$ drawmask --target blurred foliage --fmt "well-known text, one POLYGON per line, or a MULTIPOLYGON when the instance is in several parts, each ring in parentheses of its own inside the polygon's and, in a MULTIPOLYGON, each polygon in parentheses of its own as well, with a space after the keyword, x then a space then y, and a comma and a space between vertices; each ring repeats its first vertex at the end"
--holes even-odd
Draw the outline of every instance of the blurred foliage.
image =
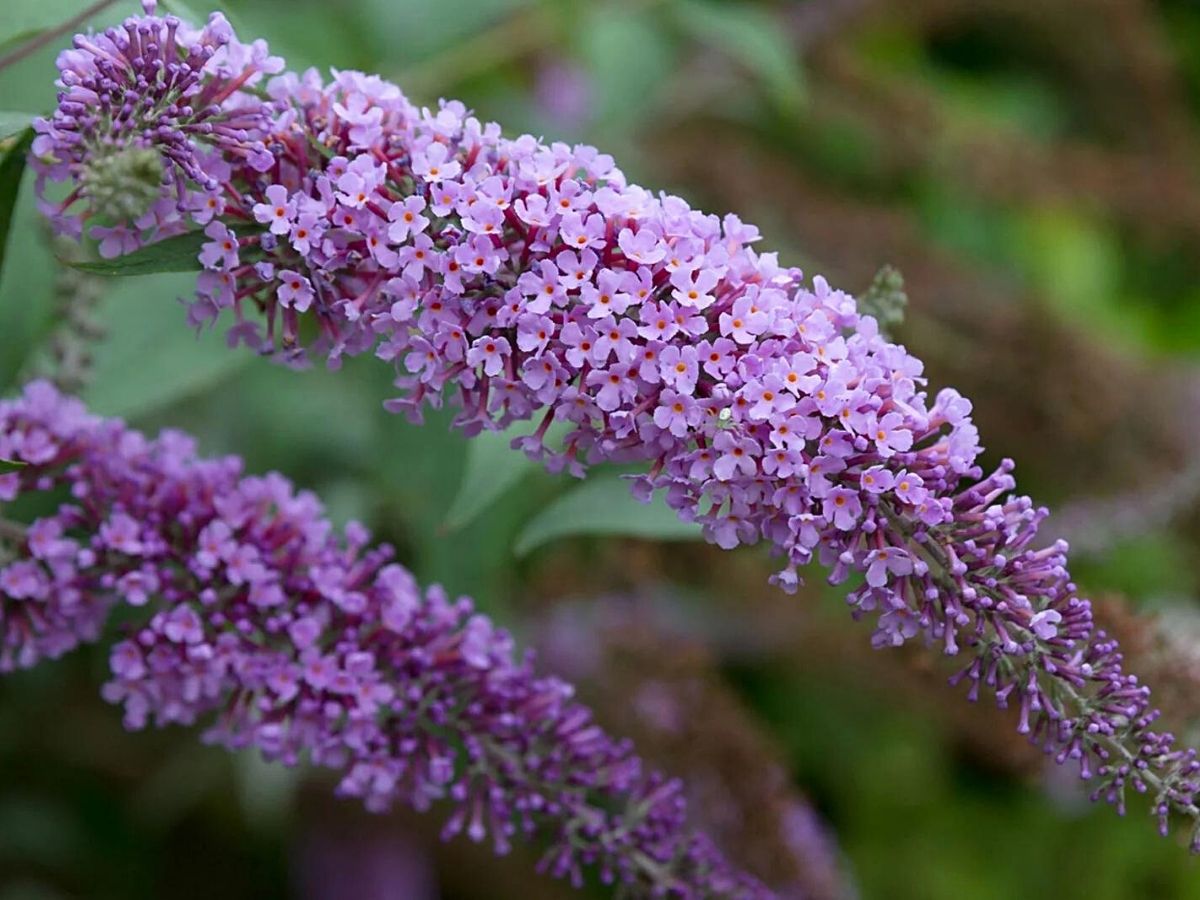
MULTIPOLYGON (((903 271, 910 305, 896 333, 927 361, 935 385, 952 380, 974 397, 988 447, 1017 458, 1027 491, 1055 502, 1153 485, 1193 453, 1196 415, 1178 400, 1177 383, 1196 384, 1200 330, 1200 7, 1190 0, 1069 0, 1048 6, 1020 0, 746 0, 223 0, 242 33, 266 38, 292 65, 367 69, 395 79, 418 101, 457 96, 507 129, 594 143, 614 155, 631 178, 761 224, 771 249, 858 292, 886 262, 903 271)), ((279 470, 321 494, 335 520, 363 519, 421 576, 467 594, 516 630, 560 595, 656 581, 686 584, 698 617, 717 615, 717 634, 787 635, 797 625, 774 605, 752 604, 741 585, 762 583, 771 565, 755 550, 724 556, 678 545, 647 558, 645 538, 688 538, 692 530, 631 500, 616 469, 583 483, 542 472, 507 447, 512 434, 465 442, 440 414, 419 429, 380 411, 390 391, 386 367, 361 359, 336 372, 292 373, 186 328, 177 298, 189 294, 189 275, 158 274, 111 281, 98 313, 109 338, 95 347, 95 376, 83 394, 97 412, 124 416, 143 428, 183 427, 210 453, 242 453, 250 471, 279 470)), ((796 782, 816 799, 841 843, 863 898, 1200 898, 1200 868, 1135 809, 1129 822, 1086 804, 1074 784, 989 755, 943 707, 962 703, 932 677, 920 691, 903 690, 905 660, 871 652, 834 593, 814 590, 786 603, 814 606, 805 652, 728 652, 725 674, 786 750, 796 782)), ((0 898, 309 897, 299 879, 300 837, 322 821, 295 808, 296 781, 197 745, 193 734, 127 735, 96 693, 106 658, 91 652, 0 682, 0 898)), ((37 221, 28 177, 17 200, 0 287, 0 385, 13 381, 54 329, 54 257, 37 221)), ((1178 522, 1128 539, 1074 570, 1089 591, 1122 591, 1136 604, 1197 600, 1200 529, 1191 497, 1178 522)), ((0 108, 28 114, 53 104, 53 57, 63 38, 0 71, 0 108)), ((5 0, 0 11, 0 52, 85 8, 82 0, 5 0)), ((525 896, 541 884, 519 865, 492 864, 475 883, 440 855, 445 897, 525 896)), ((1015 741, 1008 719, 979 711, 998 744, 1015 741)), ((0 112, 0 141, 25 120, 0 112)), ((135 10, 132 0, 105 11, 108 22, 135 10)), ((181 15, 206 3, 164 3, 181 15)))

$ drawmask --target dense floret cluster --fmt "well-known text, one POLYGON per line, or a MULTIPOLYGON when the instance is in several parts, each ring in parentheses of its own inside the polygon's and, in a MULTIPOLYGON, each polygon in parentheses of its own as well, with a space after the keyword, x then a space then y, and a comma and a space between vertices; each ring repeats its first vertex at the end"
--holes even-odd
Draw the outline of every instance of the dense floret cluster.
POLYGON ((243 477, 238 458, 198 459, 191 439, 175 431, 151 440, 115 421, 95 417, 43 381, 0 405, 0 457, 25 464, 0 478, 0 500, 17 506, 59 497, 58 509, 21 527, 7 519, 0 540, 0 672, 30 665, 96 639, 116 606, 128 607, 126 634, 112 649, 105 698, 123 706, 128 728, 207 721, 206 739, 233 748, 251 746, 290 766, 305 760, 340 772, 339 794, 361 798, 375 812, 401 801, 421 810, 441 801, 451 807, 444 834, 491 840, 501 854, 516 840, 545 838, 544 869, 580 884, 586 867, 594 867, 603 879, 658 896, 770 897, 758 881, 731 868, 708 839, 688 829, 681 785, 645 768, 627 741, 615 740, 599 728, 565 682, 535 675, 532 656, 515 654, 512 639, 463 599, 453 600, 437 587, 422 591, 386 545, 373 546, 361 525, 336 535, 314 495, 297 491, 282 476, 243 477))

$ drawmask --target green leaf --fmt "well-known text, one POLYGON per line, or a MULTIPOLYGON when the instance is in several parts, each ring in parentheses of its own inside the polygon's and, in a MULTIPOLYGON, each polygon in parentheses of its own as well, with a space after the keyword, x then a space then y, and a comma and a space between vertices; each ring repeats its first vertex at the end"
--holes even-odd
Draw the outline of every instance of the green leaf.
POLYGON ((15 388, 14 378, 23 368, 32 352, 41 346, 47 332, 52 328, 54 280, 58 267, 50 250, 41 214, 37 210, 31 178, 25 178, 19 190, 10 230, 2 256, 12 262, 0 271, 0 395, 15 388))
POLYGON ((647 11, 624 10, 621 15, 615 15, 602 4, 592 4, 579 27, 580 52, 595 90, 595 119, 608 130, 634 128, 652 109, 661 96, 663 86, 668 83, 674 64, 674 48, 657 20, 647 11))
POLYGON ((0 110, 0 141, 9 138, 30 127, 34 113, 0 110))
POLYGON ((465 467, 458 491, 445 517, 443 528, 448 531, 454 531, 468 524, 528 475, 537 465, 522 452, 512 449, 510 445, 513 438, 530 431, 529 422, 522 422, 503 432, 484 431, 468 443, 465 467))
POLYGON ((199 271, 202 267, 198 258, 203 244, 211 240, 198 230, 174 236, 140 248, 128 254, 112 259, 78 262, 62 261, 65 265, 94 274, 108 276, 122 276, 194 271, 199 271))
MULTIPOLYGON (((532 433, 534 425, 527 421, 515 423, 503 432, 483 432, 468 442, 462 478, 456 495, 441 525, 444 531, 455 531, 471 523, 484 511, 523 480, 531 472, 541 468, 521 450, 512 448, 512 440, 532 433)), ((568 429, 567 423, 557 422, 548 428, 544 440, 549 447, 557 446, 568 429)))
POLYGON ((17 138, 0 160, 0 271, 2 273, 9 232, 25 166, 28 150, 34 138, 33 129, 26 128, 17 138))
POLYGON ((145 415, 207 389, 255 360, 253 353, 227 348, 221 327, 196 335, 185 322, 185 312, 174 298, 192 295, 195 281, 190 276, 158 275, 121 282, 104 298, 99 317, 108 337, 94 347, 95 367, 93 380, 82 396, 97 413, 130 417, 145 415))
POLYGON ((697 40, 724 54, 743 66, 761 82, 780 106, 792 113, 800 108, 805 99, 804 77, 786 30, 774 14, 747 4, 729 4, 700 0, 682 0, 674 6, 679 25, 697 40))
POLYGON ((662 540, 695 540, 701 538, 701 527, 696 523, 682 521, 659 495, 648 504, 643 504, 633 497, 627 480, 615 474, 598 474, 561 495, 525 525, 515 543, 515 553, 521 556, 554 539, 579 535, 613 535, 662 540))
POLYGON ((0 475, 8 474, 19 470, 27 465, 24 462, 0 458, 0 475))

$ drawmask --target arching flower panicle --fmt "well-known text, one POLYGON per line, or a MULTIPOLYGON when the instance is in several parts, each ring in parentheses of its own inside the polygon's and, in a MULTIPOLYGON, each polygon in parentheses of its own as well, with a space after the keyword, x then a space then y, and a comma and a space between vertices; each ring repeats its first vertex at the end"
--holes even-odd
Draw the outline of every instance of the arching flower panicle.
POLYGON ((603 733, 564 681, 535 674, 532 655, 518 655, 511 638, 463 599, 454 599, 437 587, 426 590, 357 524, 336 535, 316 498, 277 475, 243 476, 240 459, 198 459, 192 439, 173 431, 151 440, 115 421, 96 417, 42 381, 14 400, 0 401, 0 456, 27 464, 0 478, 0 495, 6 502, 61 489, 66 501, 13 536, 12 525, 0 532, 0 671, 29 666, 97 639, 113 608, 124 603, 136 611, 112 650, 104 698, 123 707, 127 727, 206 722, 205 739, 233 748, 252 747, 289 766, 303 759, 340 772, 339 794, 358 798, 378 812, 400 801, 423 811, 436 801, 450 808, 444 833, 489 841, 502 854, 517 840, 539 839, 548 845, 542 868, 581 884, 586 869, 648 895, 692 897, 770 897, 762 883, 730 866, 707 837, 688 828, 681 784, 645 767, 629 743, 603 733))
MULTIPOLYGON (((1149 793, 1163 822, 1172 810, 1200 822, 1196 756, 1155 731, 1147 691, 1124 672, 1116 644, 1094 626, 1090 606, 1068 577, 1064 545, 1041 546, 1036 533, 1046 513, 1012 492, 1011 462, 985 476, 969 402, 950 388, 930 396, 920 360, 887 339, 851 296, 754 248, 759 232, 736 217, 704 214, 680 198, 630 185, 611 158, 592 147, 506 136, 455 101, 418 109, 393 84, 358 72, 280 74, 266 80, 263 93, 241 91, 233 59, 257 77, 264 67, 214 19, 189 54, 224 40, 215 65, 194 65, 197 96, 244 122, 254 121, 272 159, 190 129, 144 130, 147 143, 206 168, 177 204, 202 225, 204 196, 217 197, 231 251, 204 250, 205 271, 190 318, 196 325, 231 318, 232 336, 256 348, 277 346, 288 363, 372 353, 395 366, 398 395, 387 407, 415 418, 447 397, 460 409, 455 423, 468 435, 537 417, 541 424, 516 444, 554 470, 581 474, 593 462, 642 462, 650 474, 638 490, 662 489, 669 504, 723 548, 765 539, 784 560, 775 582, 794 590, 801 566, 818 559, 836 584, 866 576, 848 595, 856 615, 873 614, 876 645, 891 646, 918 638, 969 658, 957 678, 1020 707, 1022 728, 1095 782, 1097 796, 1123 807, 1126 788, 1149 793), (548 422, 571 425, 560 449, 542 444, 548 422)), ((102 100, 86 132, 102 135, 121 119, 112 101, 102 100)), ((101 55, 64 57, 64 85, 101 55)), ((96 158, 96 144, 68 141, 78 167, 96 158)), ((170 33, 171 21, 148 17, 133 32, 170 33)), ((69 91, 52 122, 77 114, 69 91)), ((75 177, 70 166, 46 169, 49 178, 75 177)))

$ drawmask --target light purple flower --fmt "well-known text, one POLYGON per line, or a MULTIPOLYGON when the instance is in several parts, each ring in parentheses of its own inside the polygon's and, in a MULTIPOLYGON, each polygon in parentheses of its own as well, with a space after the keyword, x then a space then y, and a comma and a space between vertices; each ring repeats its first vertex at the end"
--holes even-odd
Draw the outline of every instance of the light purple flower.
POLYGON ((713 444, 714 449, 718 455, 713 465, 713 475, 721 481, 729 481, 737 476, 754 476, 757 472, 756 458, 761 452, 761 446, 752 439, 737 437, 733 432, 723 431, 717 434, 713 444))
POLYGON ((906 551, 899 548, 883 548, 869 552, 866 558, 866 582, 873 587, 881 587, 889 582, 891 576, 907 576, 913 572, 913 563, 906 551))
POLYGON ((511 354, 511 348, 506 338, 488 337, 481 337, 474 342, 467 354, 467 363, 473 366, 481 366, 485 374, 491 377, 499 376, 504 370, 505 359, 511 354))
POLYGON ((99 255, 106 259, 112 259, 129 253, 141 246, 137 230, 128 227, 124 225, 117 225, 112 227, 96 226, 90 230, 91 236, 99 241, 99 255))
POLYGON ((293 229, 292 220, 296 213, 296 205, 294 201, 290 200, 287 188, 282 185, 276 184, 265 189, 265 202, 256 204, 252 211, 257 222, 269 225, 269 229, 272 234, 281 235, 287 234, 293 229))
POLYGON ((659 355, 659 370, 663 383, 670 386, 683 393, 690 395, 694 393, 699 376, 699 358, 696 347, 667 345, 659 355))
POLYGON ((420 234, 425 231, 429 224, 429 219, 420 213, 426 208, 426 202, 422 196, 411 196, 400 202, 393 204, 388 211, 389 225, 388 236, 391 241, 398 244, 406 242, 410 236, 420 234))
POLYGON ((277 296, 278 302, 285 308, 290 308, 301 313, 307 311, 310 307, 314 297, 311 285, 307 277, 297 272, 288 270, 283 270, 278 273, 279 285, 277 296))
POLYGON ((834 527, 843 531, 853 531, 857 525, 862 512, 862 505, 859 495, 852 490, 840 487, 835 487, 823 498, 823 515, 830 521, 834 527))
POLYGON ((1062 615, 1057 610, 1050 609, 1035 613, 1030 622, 1030 628, 1041 641, 1049 641, 1058 635, 1058 624, 1062 622, 1062 615))
POLYGON ((213 221, 204 229, 204 234, 212 240, 203 244, 199 259, 207 269, 222 269, 229 270, 235 268, 239 263, 238 250, 238 240, 236 234, 227 226, 221 222, 213 221))
POLYGON ((905 427, 904 419, 898 412, 890 412, 880 417, 873 414, 867 418, 863 431, 866 436, 875 443, 876 448, 882 458, 888 458, 899 452, 909 450, 913 443, 912 431, 905 427))
POLYGON ((628 228, 623 228, 619 234, 618 245, 627 258, 641 265, 653 265, 663 260, 666 255, 666 249, 662 246, 660 238, 649 229, 643 228, 635 232, 628 228))
POLYGON ((691 395, 669 390, 663 391, 659 399, 661 404, 654 410, 654 421, 656 426, 679 437, 697 424, 701 413, 691 395))
POLYGON ((731 338, 739 344, 750 344, 767 329, 768 315, 748 297, 743 297, 736 301, 729 312, 721 312, 719 320, 722 335, 731 338))
POLYGON ((434 183, 455 178, 461 170, 461 166, 457 160, 453 159, 450 151, 445 144, 434 142, 415 153, 412 164, 413 172, 426 181, 434 183))

